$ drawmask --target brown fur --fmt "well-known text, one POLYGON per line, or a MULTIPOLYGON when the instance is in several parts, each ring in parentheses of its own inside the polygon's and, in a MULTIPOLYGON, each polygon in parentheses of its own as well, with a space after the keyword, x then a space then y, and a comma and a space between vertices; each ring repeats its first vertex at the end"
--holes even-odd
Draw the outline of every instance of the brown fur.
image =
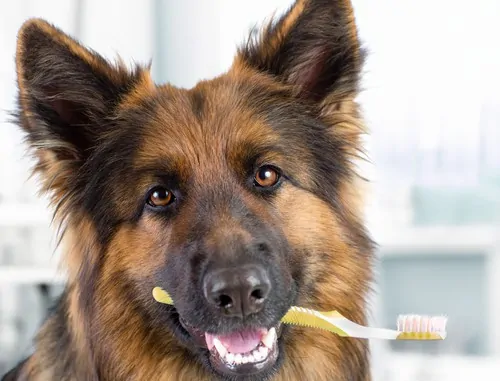
MULTIPOLYGON (((44 21, 30 19, 20 30, 16 56, 19 88, 19 121, 38 160, 36 170, 42 177, 42 191, 51 193, 56 219, 63 226, 64 264, 69 276, 68 287, 57 308, 38 333, 35 353, 19 367, 14 379, 32 381, 217 380, 168 327, 161 326, 149 313, 158 308, 150 295, 159 269, 182 258, 178 250, 203 224, 200 213, 211 221, 202 240, 208 251, 222 253, 227 242, 251 243, 253 235, 233 208, 234 201, 255 218, 283 234, 290 249, 289 257, 277 259, 275 264, 285 275, 282 282, 298 284, 294 304, 322 310, 336 309, 355 322, 366 323, 366 299, 371 279, 372 243, 363 228, 359 181, 353 161, 360 155, 363 124, 355 101, 362 58, 351 3, 346 0, 299 0, 284 17, 264 28, 259 37, 241 48, 229 72, 186 91, 169 85, 154 86, 146 66, 129 71, 122 65, 114 66, 44 21), (182 209, 167 221, 155 214, 137 213, 137 201, 157 179, 157 173, 175 174, 175 181, 190 191, 182 200, 182 209), (240 179, 247 176, 247 162, 259 148, 267 151, 258 158, 260 164, 272 163, 294 177, 285 183, 270 201, 256 196, 240 179), (317 136, 303 127, 314 122, 317 136)), ((292 327, 283 334, 285 357, 271 381, 314 380, 370 381, 367 343, 310 329, 292 327)), ((219 260, 234 262, 235 258, 225 257, 219 260)))

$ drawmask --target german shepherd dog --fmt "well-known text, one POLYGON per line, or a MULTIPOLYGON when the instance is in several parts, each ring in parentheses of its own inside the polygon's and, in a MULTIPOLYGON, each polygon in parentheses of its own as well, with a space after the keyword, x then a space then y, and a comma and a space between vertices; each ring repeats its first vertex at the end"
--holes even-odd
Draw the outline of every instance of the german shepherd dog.
POLYGON ((280 320, 292 304, 322 310, 336 309, 357 323, 366 323, 366 306, 372 275, 373 244, 363 222, 361 180, 356 162, 361 155, 364 125, 357 101, 364 57, 350 0, 297 0, 286 13, 250 33, 249 39, 239 47, 230 70, 215 79, 199 82, 192 90, 154 84, 148 66, 128 67, 120 62, 112 64, 44 20, 30 19, 19 31, 16 57, 19 93, 17 120, 37 161, 34 171, 40 175, 42 190, 51 194, 55 218, 63 227, 62 242, 68 282, 63 295, 37 335, 34 353, 6 375, 5 380, 55 381, 329 380, 370 381, 369 353, 366 341, 338 337, 327 331, 280 325, 280 320), (159 285, 173 297, 175 307, 154 302, 151 291, 159 285))

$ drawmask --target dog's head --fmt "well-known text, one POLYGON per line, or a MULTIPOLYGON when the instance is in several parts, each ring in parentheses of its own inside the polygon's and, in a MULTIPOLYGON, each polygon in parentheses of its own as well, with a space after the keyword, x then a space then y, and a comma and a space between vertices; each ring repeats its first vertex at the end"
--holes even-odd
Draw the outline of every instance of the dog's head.
POLYGON ((336 310, 360 316, 369 277, 370 243, 360 222, 353 160, 359 151, 362 128, 355 102, 363 59, 349 0, 299 0, 286 14, 249 39, 238 51, 233 66, 226 74, 187 90, 167 85, 155 86, 146 67, 128 70, 121 65, 113 65, 42 20, 30 20, 20 30, 17 57, 20 113, 19 120, 36 155, 45 190, 51 192, 59 216, 69 231, 73 248, 67 256, 71 282, 82 294, 81 302, 92 327, 105 335, 119 332, 124 343, 109 342, 104 347, 125 350, 139 332, 155 345, 155 356, 168 355, 168 349, 158 349, 175 339, 198 361, 223 378, 244 377, 262 380, 277 370, 287 350, 287 332, 281 332, 280 319, 292 304, 336 310), (164 287, 173 297, 175 308, 153 302, 151 291, 156 286, 164 287))

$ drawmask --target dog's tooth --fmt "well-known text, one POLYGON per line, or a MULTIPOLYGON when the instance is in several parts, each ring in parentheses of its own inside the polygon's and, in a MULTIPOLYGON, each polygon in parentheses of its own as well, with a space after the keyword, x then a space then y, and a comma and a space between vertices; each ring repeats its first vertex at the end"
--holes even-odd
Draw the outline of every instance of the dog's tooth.
POLYGON ((243 355, 242 358, 242 364, 245 364, 249 362, 249 357, 247 355, 243 355))
POLYGON ((265 357, 266 359, 269 354, 269 350, 267 347, 261 346, 263 347, 260 347, 259 351, 263 359, 264 359, 265 357))
POLYGON ((252 363, 257 361, 256 360, 255 357, 251 354, 248 354, 247 356, 248 362, 252 363))
POLYGON ((272 349, 277 337, 276 330, 273 326, 268 332, 262 339, 262 342, 267 348, 272 349))
POLYGON ((241 364, 242 362, 242 355, 240 354, 236 354, 235 357, 234 362, 237 364, 241 364))
POLYGON ((264 359, 264 355, 259 351, 261 350, 257 350, 257 349, 252 352, 252 355, 256 361, 260 361, 264 359))
POLYGON ((235 355, 232 353, 227 353, 226 357, 226 361, 229 363, 233 363, 235 360, 235 355))
POLYGON ((213 340, 213 343, 220 356, 223 358, 226 356, 227 352, 227 350, 217 337, 216 336, 213 340))

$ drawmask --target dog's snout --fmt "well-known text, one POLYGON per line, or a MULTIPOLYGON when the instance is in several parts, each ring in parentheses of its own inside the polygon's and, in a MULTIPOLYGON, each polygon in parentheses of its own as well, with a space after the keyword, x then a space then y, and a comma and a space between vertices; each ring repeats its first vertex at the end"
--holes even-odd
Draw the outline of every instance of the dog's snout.
POLYGON ((256 313, 262 310, 264 303, 268 297, 271 290, 271 284, 268 272, 264 266, 257 265, 242 266, 244 267, 219 269, 210 272, 205 276, 203 284, 204 294, 208 302, 217 308, 226 316, 239 317, 243 318, 256 313))

